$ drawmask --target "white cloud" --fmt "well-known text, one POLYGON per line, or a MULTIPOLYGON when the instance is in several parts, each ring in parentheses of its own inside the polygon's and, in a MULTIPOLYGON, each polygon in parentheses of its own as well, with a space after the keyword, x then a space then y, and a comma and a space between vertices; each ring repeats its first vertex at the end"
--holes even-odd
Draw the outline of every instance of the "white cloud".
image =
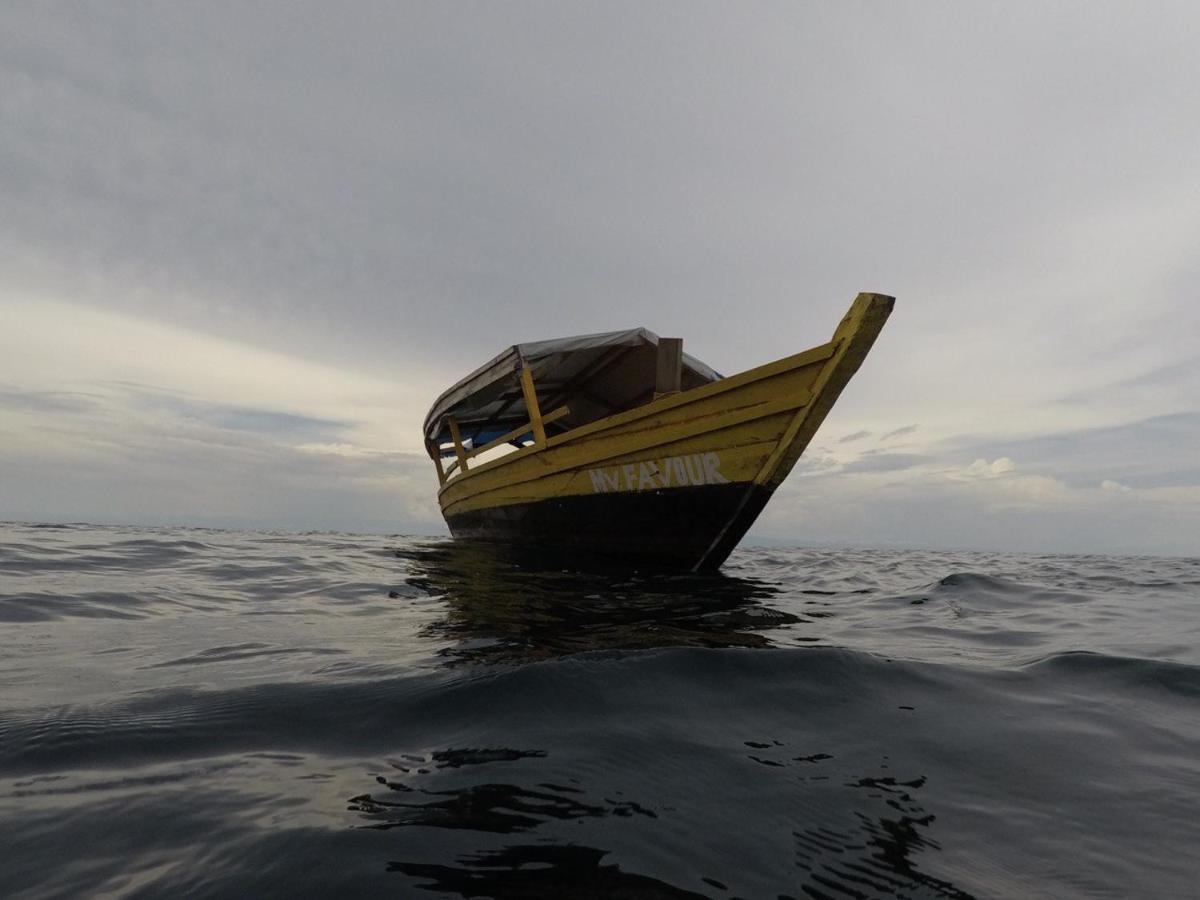
POLYGON ((1195 554, 1200 526, 1200 488, 1161 488, 1115 493, 1098 485, 1073 487, 1058 478, 1041 474, 1022 474, 1014 469, 997 476, 961 477, 962 470, 929 465, 897 472, 841 472, 786 481, 774 495, 752 533, 778 541, 831 544, 892 545, 933 548, 1018 549, 1027 551, 1195 554), (1118 513, 1111 507, 1116 496, 1131 498, 1118 513))
POLYGON ((433 389, 412 374, 395 382, 124 315, 40 299, 36 303, 6 304, 0 313, 0 468, 4 473, 0 518, 294 527, 357 530, 442 530, 435 500, 436 476, 421 447, 420 422, 433 389))
POLYGON ((306 453, 363 458, 381 455, 381 451, 372 450, 347 443, 307 443, 293 446, 295 450, 306 453))
POLYGON ((974 479, 985 478, 995 478, 1006 475, 1015 471, 1016 465, 1009 457, 1000 457, 990 462, 983 458, 978 458, 964 469, 958 472, 952 472, 949 477, 974 479))
POLYGON ((421 448, 420 422, 433 396, 441 389, 429 374, 406 363, 393 380, 274 351, 128 315, 0 289, 0 380, 30 390, 111 394, 134 389, 165 398, 173 393, 200 403, 269 410, 281 414, 350 422, 356 445, 385 450, 421 448))

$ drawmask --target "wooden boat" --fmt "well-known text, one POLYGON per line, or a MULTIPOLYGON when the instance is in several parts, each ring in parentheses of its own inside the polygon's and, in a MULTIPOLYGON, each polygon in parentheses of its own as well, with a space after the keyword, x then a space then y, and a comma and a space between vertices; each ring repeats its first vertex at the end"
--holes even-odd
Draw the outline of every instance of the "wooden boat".
POLYGON ((682 342, 640 329, 515 345, 446 391, 433 405, 424 423, 426 445, 439 473, 439 504, 453 536, 503 541, 531 548, 618 559, 629 565, 713 571, 723 563, 797 461, 852 375, 857 371, 894 306, 893 297, 867 293, 857 296, 829 342, 726 378, 682 351, 682 342))

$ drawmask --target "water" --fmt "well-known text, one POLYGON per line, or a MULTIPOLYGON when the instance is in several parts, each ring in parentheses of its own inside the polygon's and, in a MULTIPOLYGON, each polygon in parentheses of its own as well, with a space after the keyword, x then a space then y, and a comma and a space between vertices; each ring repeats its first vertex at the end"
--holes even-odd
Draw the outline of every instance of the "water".
POLYGON ((921 552, 738 549, 719 577, 548 572, 447 540, 345 535, 0 525, 0 896, 290 896, 740 898, 1200 896, 1194 853, 1200 842, 1200 560, 921 552))

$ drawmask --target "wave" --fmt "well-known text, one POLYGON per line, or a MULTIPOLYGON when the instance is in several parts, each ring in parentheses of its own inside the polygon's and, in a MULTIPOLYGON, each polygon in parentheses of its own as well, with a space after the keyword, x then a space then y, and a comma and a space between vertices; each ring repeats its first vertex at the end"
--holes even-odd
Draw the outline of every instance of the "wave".
MULTIPOLYGON (((1180 698, 1200 696, 1200 667, 1162 661, 1073 652, 1051 655, 1014 672, 889 659, 854 651, 823 649, 746 651, 681 649, 594 652, 512 668, 484 666, 467 674, 442 672, 339 683, 269 683, 231 690, 167 690, 150 692, 134 700, 89 708, 67 707, 26 717, 14 712, 0 714, 0 771, 25 772, 129 763, 133 759, 194 757, 244 751, 263 745, 308 752, 377 749, 397 741, 416 723, 430 736, 452 731, 455 723, 495 721, 517 732, 549 718, 556 722, 652 723, 724 709, 733 720, 769 720, 779 709, 802 710, 810 717, 849 709, 857 717, 893 718, 897 711, 962 704, 967 696, 1073 695, 1084 681, 1093 695, 1128 702, 1163 702, 1165 693, 1180 698)), ((198 664, 266 652, 268 648, 250 644, 227 647, 169 665, 198 664)))
POLYGON ((1073 682, 1084 681, 1093 692, 1101 685, 1114 687, 1123 696, 1134 693, 1143 694, 1147 691, 1168 693, 1181 698, 1200 698, 1200 666, 1172 661, 1119 656, 1087 651, 1071 651, 1054 654, 1031 662, 1025 668, 1054 679, 1060 685, 1068 678, 1073 682))
POLYGON ((738 550, 722 575, 696 577, 529 567, 436 539, 85 528, 7 530, 0 612, 11 639, 0 667, 0 822, 8 839, 0 879, 13 896, 434 894, 482 896, 780 897, 1181 896, 1192 888, 1200 735, 1196 561, 881 551, 738 550))
MULTIPOLYGON (((491 896, 587 895, 596 886, 637 896, 755 896, 845 894, 967 897, 979 883, 970 858, 988 855, 998 830, 1019 847, 1041 839, 1020 834, 1053 810, 1068 808, 1095 821, 1153 821, 1156 816, 1191 815, 1186 794, 1165 798, 1198 772, 1194 754, 1200 717, 1180 717, 1180 700, 1194 698, 1199 676, 1194 667, 1084 654, 1059 654, 1015 671, 900 661, 844 650, 681 649, 597 652, 515 667, 488 667, 337 684, 263 684, 223 691, 165 690, 122 703, 0 717, 0 774, 24 780, 25 797, 58 795, 67 785, 36 780, 68 772, 85 817, 113 814, 108 798, 116 788, 166 803, 184 789, 237 851, 219 852, 204 875, 184 869, 161 875, 156 891, 206 894, 268 886, 255 866, 265 866, 289 893, 313 895, 333 877, 289 874, 266 862, 272 852, 294 860, 298 847, 338 846, 345 866, 366 854, 375 860, 373 871, 436 891, 491 896), (246 832, 227 793, 259 791, 282 778, 303 816, 282 815, 246 832), (1114 756, 1138 761, 1120 780, 1105 782, 1114 756), (341 824, 331 832, 305 825, 316 814, 341 824), (113 773, 128 771, 152 780, 121 786, 113 773), (170 780, 174 770, 194 773, 186 784, 170 780), (1022 747, 1020 767, 1012 769, 1012 747, 1022 747), (1118 728, 1110 709, 1123 710, 1118 728)), ((1128 851, 1156 855, 1149 844, 1121 832, 1128 851)), ((1059 820, 1060 841, 1080 831, 1082 820, 1059 820)), ((145 808, 151 820, 167 811, 145 808)))

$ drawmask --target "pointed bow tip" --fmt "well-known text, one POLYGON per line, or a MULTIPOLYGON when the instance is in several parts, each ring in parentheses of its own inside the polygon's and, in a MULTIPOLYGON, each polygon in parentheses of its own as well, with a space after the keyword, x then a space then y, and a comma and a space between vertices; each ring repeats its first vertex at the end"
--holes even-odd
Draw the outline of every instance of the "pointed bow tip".
POLYGON ((858 297, 873 305, 890 310, 894 307, 896 297, 892 295, 874 292, 860 292, 858 297))

